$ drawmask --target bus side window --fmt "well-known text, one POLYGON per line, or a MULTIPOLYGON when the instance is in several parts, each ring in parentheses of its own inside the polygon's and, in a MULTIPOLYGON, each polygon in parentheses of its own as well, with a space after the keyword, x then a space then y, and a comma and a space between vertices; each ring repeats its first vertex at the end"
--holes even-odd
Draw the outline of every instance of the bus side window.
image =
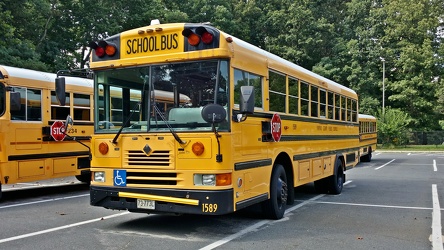
POLYGON ((11 120, 18 120, 25 121, 26 119, 26 88, 16 87, 14 87, 14 92, 15 92, 19 94, 21 98, 20 97, 19 106, 21 107, 14 109, 16 110, 10 110, 11 116, 11 120))
POLYGON ((41 90, 32 89, 28 89, 27 92, 27 121, 41 121, 42 119, 42 107, 41 94, 41 90))
POLYGON ((308 83, 302 82, 301 81, 300 88, 300 93, 301 111, 301 115, 304 116, 308 116, 309 114, 309 87, 308 83))
POLYGON ((21 102, 21 94, 18 92, 10 92, 10 110, 13 111, 20 111, 21 107, 20 100, 21 102))
POLYGON ((278 73, 277 72, 269 71, 269 110, 271 111, 282 112, 286 112, 286 76, 278 73))
POLYGON ((238 105, 239 105, 240 101, 239 99, 240 97, 240 90, 241 86, 254 86, 255 94, 254 98, 255 102, 255 103, 254 107, 263 109, 262 96, 262 77, 248 72, 236 69, 234 69, 234 103, 238 105))
POLYGON ((66 119, 67 116, 70 115, 70 103, 71 103, 70 99, 70 95, 67 91, 65 94, 65 101, 66 105, 61 107, 56 97, 56 93, 55 91, 51 91, 51 120, 62 120, 66 119))
POLYGON ((73 108, 74 116, 74 120, 85 121, 89 121, 91 120, 90 113, 91 102, 90 101, 90 95, 86 94, 78 94, 74 93, 73 96, 74 104, 73 102, 74 107, 73 108))
POLYGON ((42 116, 41 99, 41 90, 23 88, 21 87, 14 87, 15 92, 19 93, 20 97, 20 108, 15 110, 10 109, 11 115, 11 120, 34 121, 41 121, 42 116))

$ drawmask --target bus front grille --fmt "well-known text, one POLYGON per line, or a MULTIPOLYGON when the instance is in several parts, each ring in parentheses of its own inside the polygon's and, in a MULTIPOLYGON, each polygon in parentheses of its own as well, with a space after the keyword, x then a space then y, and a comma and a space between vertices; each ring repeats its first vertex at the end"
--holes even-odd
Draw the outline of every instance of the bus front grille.
POLYGON ((136 167, 136 168, 159 169, 171 169, 173 168, 171 152, 168 150, 161 150, 153 151, 151 154, 147 155, 142 151, 134 150, 130 150, 125 153, 124 159, 124 163, 127 167, 132 168, 136 167))
POLYGON ((127 185, 132 185, 130 184, 139 185, 161 185, 172 186, 177 185, 177 175, 176 173, 172 173, 150 172, 143 172, 127 171, 127 185))

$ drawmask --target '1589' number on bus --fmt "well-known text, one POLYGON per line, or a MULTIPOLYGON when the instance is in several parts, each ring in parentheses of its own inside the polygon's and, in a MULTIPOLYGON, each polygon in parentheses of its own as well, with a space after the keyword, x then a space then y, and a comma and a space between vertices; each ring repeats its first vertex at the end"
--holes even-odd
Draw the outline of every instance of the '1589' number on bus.
POLYGON ((211 204, 206 203, 202 204, 202 212, 205 213, 213 213, 217 211, 217 206, 218 208, 217 204, 211 204))

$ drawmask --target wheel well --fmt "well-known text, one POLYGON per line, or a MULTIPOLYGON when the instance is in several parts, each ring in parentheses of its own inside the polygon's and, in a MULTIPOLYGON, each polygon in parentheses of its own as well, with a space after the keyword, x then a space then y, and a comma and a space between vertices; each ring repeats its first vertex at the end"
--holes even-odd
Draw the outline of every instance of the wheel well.
MULTIPOLYGON (((341 161, 342 165, 342 169, 343 173, 346 171, 345 160, 344 156, 343 155, 339 155, 338 157, 337 155, 337 161, 341 161)), ((336 168, 336 165, 335 163, 335 167, 336 168)), ((335 169, 335 171, 337 170, 335 169)))
POLYGON ((291 159, 286 153, 282 152, 276 157, 274 165, 275 164, 279 164, 283 166, 286 173, 287 178, 288 194, 287 201, 287 205, 291 205, 294 204, 295 197, 294 184, 294 177, 292 161, 291 159))
POLYGON ((289 156, 285 153, 280 153, 276 158, 274 164, 281 164, 284 168, 286 172, 288 182, 291 182, 291 184, 294 188, 294 178, 293 167, 292 162, 289 156))

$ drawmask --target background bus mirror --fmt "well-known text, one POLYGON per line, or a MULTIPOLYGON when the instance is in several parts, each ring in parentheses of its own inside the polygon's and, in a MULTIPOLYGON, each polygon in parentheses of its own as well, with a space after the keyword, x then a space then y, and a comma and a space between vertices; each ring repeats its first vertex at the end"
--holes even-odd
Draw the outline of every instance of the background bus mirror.
POLYGON ((69 115, 68 115, 65 122, 65 133, 66 133, 70 130, 73 125, 73 120, 71 116, 69 115))
POLYGON ((21 107, 21 94, 18 92, 10 92, 10 111, 20 111, 21 107))
POLYGON ((252 86, 241 86, 240 91, 241 89, 240 98, 240 113, 243 114, 253 114, 254 110, 254 87, 252 86))
POLYGON ((60 105, 61 106, 65 106, 66 102, 65 89, 65 78, 63 77, 57 77, 55 80, 55 90, 57 99, 60 105))
POLYGON ((207 122, 212 124, 215 123, 220 123, 225 121, 226 120, 226 116, 227 114, 225 109, 223 106, 216 104, 208 104, 203 107, 203 108, 201 112, 201 115, 203 119, 207 122))

